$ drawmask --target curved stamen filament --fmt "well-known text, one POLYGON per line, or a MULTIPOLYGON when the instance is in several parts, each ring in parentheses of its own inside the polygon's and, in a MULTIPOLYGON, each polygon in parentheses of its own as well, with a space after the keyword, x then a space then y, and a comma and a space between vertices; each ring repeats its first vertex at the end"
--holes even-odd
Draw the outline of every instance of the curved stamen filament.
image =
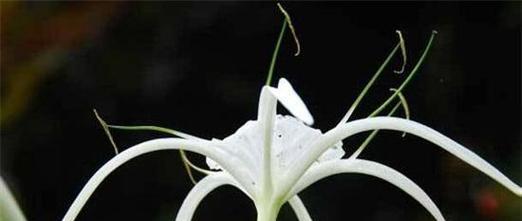
POLYGON ((189 159, 187 157, 185 152, 181 150, 178 152, 180 153, 180 157, 182 160, 183 164, 191 182, 195 185, 197 182, 193 175, 190 167, 191 167, 189 159))
MULTIPOLYGON (((403 94, 403 93, 394 88, 390 88, 390 91, 395 92, 397 92, 398 97, 400 100, 401 105, 403 108, 403 109, 406 119, 410 120, 410 109, 406 98, 403 94)), ((406 135, 406 133, 404 133, 403 132, 402 137, 405 137, 406 135)))
POLYGON ((396 73, 400 74, 404 72, 406 64, 407 64, 407 56, 405 43, 404 39, 400 30, 396 30, 397 35, 398 34, 400 46, 401 46, 401 49, 403 61, 401 67, 401 69, 393 71, 396 73))
POLYGON ((410 109, 406 98, 403 94, 403 93, 394 88, 390 88, 390 91, 399 93, 398 94, 398 96, 400 100, 400 102, 403 108, 406 119, 410 119, 410 109))
POLYGON ((201 138, 185 133, 167 128, 156 126, 131 126, 113 125, 107 124, 107 127, 110 128, 124 130, 146 130, 160 132, 169 134, 182 138, 191 140, 206 141, 206 139, 201 138))
POLYGON ((399 87, 392 96, 391 96, 379 107, 376 110, 370 114, 370 118, 378 115, 381 111, 385 109, 387 105, 389 105, 392 101, 407 85, 415 75, 423 62, 425 59, 430 49, 433 42, 434 38, 437 33, 436 31, 432 31, 432 33, 426 47, 425 48, 423 53, 413 69, 408 76, 399 87))
POLYGON ((293 36, 294 41, 296 45, 296 51, 294 55, 294 56, 298 56, 300 54, 301 48, 300 43, 298 38, 294 27, 290 16, 282 6, 280 3, 277 3, 277 5, 279 9, 284 15, 293 36))
MULTIPOLYGON (((155 126, 131 126, 111 125, 106 123, 99 115, 94 108, 94 112, 96 117, 102 126, 106 133, 117 154, 118 149, 110 132, 110 128, 124 130, 144 130, 160 132, 165 133, 186 139, 197 140, 201 141, 206 140, 189 134, 167 128, 155 126)), ((195 184, 196 182, 192 173, 191 168, 195 170, 204 174, 209 174, 214 172, 212 171, 200 168, 191 162, 184 151, 180 148, 179 153, 187 173, 192 183, 195 184)))
POLYGON ((278 54, 283 37, 287 26, 288 25, 292 33, 294 41, 296 45, 296 52, 293 56, 298 56, 300 53, 301 47, 295 31, 295 29, 291 21, 291 19, 289 15, 280 4, 281 3, 277 3, 279 10, 284 14, 285 18, 276 43, 272 56, 271 61, 267 75, 267 78, 265 84, 266 86, 270 86, 273 75, 274 70, 277 59, 278 54))
POLYGON ((256 192, 253 186, 249 185, 253 179, 248 172, 236 166, 241 162, 234 157, 219 149, 214 147, 211 143, 204 141, 189 140, 177 138, 162 138, 144 142, 127 149, 114 157, 102 166, 89 180, 82 189, 68 210, 63 219, 65 221, 70 221, 74 220, 90 197, 105 178, 117 168, 128 161, 147 153, 162 150, 176 150, 183 149, 201 154, 210 157, 222 166, 235 180, 249 196, 255 197, 256 192))
POLYGON ((93 109, 95 116, 99 122, 103 129, 109 139, 110 142, 114 149, 116 156, 119 152, 119 151, 116 144, 115 143, 109 129, 108 125, 99 115, 96 110, 97 109, 93 109))
POLYGON ((284 19, 282 27, 275 47, 272 55, 271 62, 269 68, 265 85, 270 86, 274 70, 277 59, 278 54, 284 33, 286 29, 287 24, 287 20, 285 19, 284 19))
POLYGON ((215 171, 211 171, 211 170, 204 169, 196 165, 189 160, 187 156, 185 151, 184 150, 180 150, 180 154, 183 159, 185 163, 193 169, 203 174, 207 175, 211 174, 216 173, 215 171))
MULTIPOLYGON (((358 157, 371 141, 372 141, 379 131, 380 130, 375 130, 371 132, 371 133, 356 150, 349 158, 350 158, 354 159, 358 157)), ((399 101, 392 109, 388 114, 387 116, 392 116, 395 112, 400 106, 401 105, 401 101, 399 101)))
MULTIPOLYGON (((162 127, 154 126, 128 126, 112 125, 108 125, 109 128, 125 130, 146 130, 160 132, 165 133, 186 139, 195 140, 206 140, 201 138, 181 132, 174 130, 162 127)), ((195 184, 196 182, 192 173, 191 168, 199 172, 204 174, 208 174, 213 173, 213 171, 204 169, 195 165, 195 164, 191 162, 184 151, 180 148, 179 153, 187 173, 191 181, 195 184)))
MULTIPOLYGON (((410 113, 408 104, 406 99, 404 95, 400 92, 398 92, 398 96, 400 100, 392 109, 388 114, 387 116, 392 116, 399 107, 400 106, 402 106, 406 116, 406 119, 410 120, 410 113)), ((377 134, 380 130, 375 130, 371 132, 371 133, 363 142, 359 147, 349 158, 355 158, 359 156, 360 154, 373 139, 377 134)), ((390 91, 397 92, 397 90, 391 87, 390 91)), ((403 138, 406 134, 405 131, 402 135, 403 138)))
POLYGON ((350 107, 345 115, 338 124, 337 126, 339 126, 347 122, 353 113, 356 108, 364 97, 368 92, 371 87, 374 83, 376 79, 380 76, 384 69, 391 60, 394 55, 399 48, 401 44, 400 41, 389 54, 387 57, 375 73, 370 80, 365 86, 354 102, 350 107))

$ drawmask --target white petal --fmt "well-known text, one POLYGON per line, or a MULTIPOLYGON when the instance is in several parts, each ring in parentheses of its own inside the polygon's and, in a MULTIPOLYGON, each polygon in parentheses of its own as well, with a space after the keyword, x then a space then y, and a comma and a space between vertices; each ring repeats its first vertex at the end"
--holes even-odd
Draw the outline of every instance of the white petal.
POLYGON ((291 187, 314 161, 325 151, 335 143, 353 135, 361 132, 379 129, 395 130, 404 132, 421 137, 435 144, 467 163, 484 173, 504 186, 518 196, 522 196, 522 188, 508 178, 497 169, 486 161, 465 147, 436 131, 419 123, 413 121, 400 118, 390 117, 375 117, 365 119, 352 121, 333 129, 324 134, 323 137, 313 144, 312 144, 309 152, 303 154, 302 160, 297 164, 291 165, 294 169, 285 175, 286 179, 282 185, 282 190, 291 187))
POLYGON ((426 193, 412 181, 398 171, 379 163, 365 160, 353 159, 348 160, 330 161, 313 167, 303 176, 289 195, 297 193, 308 186, 322 179, 332 175, 343 173, 358 173, 373 176, 384 180, 396 186, 411 196, 427 209, 434 218, 439 221, 443 221, 444 219, 440 211, 426 193))
POLYGON ((176 217, 176 221, 188 221, 192 220, 193 215, 199 204, 203 199, 206 196, 212 191, 218 187, 225 185, 230 185, 238 187, 240 189, 235 183, 231 177, 223 172, 220 172, 215 174, 209 175, 204 178, 197 183, 191 190, 183 202, 181 208, 180 208, 176 217))
POLYGON ((342 149, 343 144, 342 142, 338 142, 332 147, 328 149, 319 157, 317 161, 319 162, 323 162, 333 160, 337 160, 342 158, 345 154, 345 152, 343 148, 342 149))
POLYGON ((289 112, 297 118, 309 125, 311 125, 315 122, 313 118, 306 106, 300 97, 295 91, 289 82, 285 78, 281 78, 278 83, 278 88, 269 87, 269 90, 289 112))
POLYGON ((128 161, 141 155, 147 153, 160 150, 175 149, 181 149, 198 153, 213 158, 220 165, 222 165, 227 172, 235 177, 238 183, 242 185, 249 194, 256 194, 253 188, 250 184, 253 180, 245 169, 241 165, 235 157, 228 154, 222 150, 213 146, 208 142, 181 139, 177 138, 163 138, 144 142, 127 149, 114 157, 102 166, 89 180, 82 189, 68 210, 63 219, 63 221, 70 221, 74 220, 87 201, 99 185, 112 172, 117 168, 128 161))
POLYGON ((271 159, 272 140, 274 123, 276 115, 277 100, 275 96, 269 91, 270 87, 268 86, 264 86, 261 91, 261 93, 258 108, 257 130, 256 134, 258 133, 261 135, 262 143, 260 143, 262 146, 261 163, 261 167, 259 183, 262 190, 268 190, 272 188, 272 168, 274 167, 273 162, 271 159))
MULTIPOLYGON (((243 167, 251 171, 252 174, 258 175, 260 172, 262 157, 263 151, 262 153, 264 137, 261 135, 259 126, 256 121, 248 121, 235 132, 222 140, 212 139, 211 143, 217 147, 222 149, 235 156, 243 162, 243 167)), ((207 157, 207 164, 211 169, 222 170, 221 166, 211 159, 207 157)), ((256 178, 259 176, 253 176, 256 178)))
POLYGON ((305 206, 301 200, 296 194, 294 197, 290 198, 290 200, 288 201, 295 213, 299 221, 312 221, 312 219, 307 210, 305 206))
POLYGON ((4 181, 2 177, 0 177, 0 219, 4 219, 14 221, 25 221, 26 219, 23 213, 7 185, 4 181))

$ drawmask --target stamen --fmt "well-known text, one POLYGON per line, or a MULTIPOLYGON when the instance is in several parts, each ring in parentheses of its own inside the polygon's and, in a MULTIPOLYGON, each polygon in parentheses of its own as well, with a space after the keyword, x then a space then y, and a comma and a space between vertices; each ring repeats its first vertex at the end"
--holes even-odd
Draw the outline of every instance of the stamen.
MULTIPOLYGON (((432 30, 432 34, 426 47, 421 57, 417 63, 414 68, 408 76, 403 82, 398 89, 391 89, 395 93, 389 97, 386 101, 373 112, 368 117, 373 117, 380 113, 394 98, 398 96, 400 98, 400 102, 396 104, 394 108, 390 112, 387 116, 391 116, 402 103, 407 119, 409 119, 409 108, 406 101, 405 97, 401 94, 402 89, 406 86, 415 74, 425 58, 430 48, 433 41, 434 37, 437 32, 432 30)), ((375 136, 379 130, 374 130, 366 139, 357 150, 353 153, 351 157, 357 157, 375 136)), ((406 135, 403 133, 403 137, 406 135)))
POLYGON ((415 75, 423 62, 425 59, 430 49, 433 42, 434 38, 437 33, 437 31, 433 30, 429 40, 425 48, 423 53, 413 69, 408 76, 399 87, 392 96, 391 96, 379 107, 373 112, 371 113, 369 117, 373 117, 380 113, 380 112, 386 108, 386 106, 390 104, 393 100, 407 85, 415 75))
POLYGON ((300 54, 301 48, 300 43, 297 36, 295 29, 292 23, 290 15, 287 12, 282 6, 280 3, 277 3, 277 5, 280 10, 284 15, 288 24, 290 29, 293 36, 294 41, 296 45, 296 52, 294 55, 294 56, 298 56, 300 54))
POLYGON ((288 25, 292 33, 294 41, 296 45, 296 52, 293 56, 297 56, 300 54, 301 48, 295 29, 291 21, 291 19, 289 15, 280 4, 281 3, 277 3, 279 9, 283 14, 285 17, 284 21, 283 19, 283 24, 276 43, 273 54, 272 55, 271 61, 267 75, 267 78, 265 84, 266 86, 270 86, 275 66, 278 54, 283 37, 287 26, 288 25))
POLYGON ((282 38, 284 35, 285 30, 287 25, 287 21, 286 18, 283 22, 283 24, 274 50, 269 68, 268 74, 267 75, 267 79, 265 84, 266 86, 270 86, 273 74, 274 69, 278 54, 281 42, 282 42, 282 38))
POLYGON ((398 33, 399 41, 400 45, 403 59, 403 62, 400 70, 394 70, 394 72, 400 74, 404 72, 406 64, 407 64, 407 58, 405 42, 400 30, 396 30, 397 35, 398 33))
MULTIPOLYGON (((399 91, 398 94, 398 96, 401 102, 405 115, 406 119, 410 120, 410 112, 408 103, 404 95, 399 91)), ((393 88, 390 88, 390 91, 397 92, 397 89, 393 88)), ((407 136, 406 135, 406 132, 404 132, 402 136, 403 137, 407 136)))
POLYGON ((350 107, 345 115, 338 124, 337 126, 339 126, 347 122, 353 113, 356 108, 359 104, 363 98, 368 92, 371 87, 374 83, 375 81, 380 75, 391 59, 399 48, 401 44, 400 41, 388 55, 387 57, 375 73, 370 80, 365 86, 354 102, 350 107))
MULTIPOLYGON (((375 130, 371 132, 371 133, 363 142, 357 149, 349 158, 354 159, 359 156, 362 151, 366 148, 371 141, 372 141, 379 131, 380 130, 375 130)), ((387 116, 390 116, 394 114, 395 112, 400 106, 402 102, 403 101, 399 101, 392 109, 388 114, 387 116)))
MULTIPOLYGON (((166 128, 155 126, 129 126, 113 125, 107 124, 104 120, 100 118, 95 109, 95 114, 109 137, 110 140, 117 151, 116 146, 109 131, 109 128, 124 130, 146 130, 160 132, 165 133, 179 137, 187 139, 198 140, 204 140, 204 139, 191 135, 181 132, 166 128)), ((199 172, 207 175, 214 172, 209 170, 204 169, 197 166, 190 161, 183 150, 180 149, 179 151, 183 163, 188 174, 190 179, 194 184, 197 183, 192 173, 191 168, 199 172)))
POLYGON ((185 168, 188 175, 191 181, 195 186, 197 182, 194 177, 191 171, 190 166, 188 162, 189 162, 189 160, 186 155, 184 151, 180 149, 180 155, 185 168))
POLYGON ((108 137, 110 142, 114 149, 116 156, 119 152, 118 149, 114 141, 109 129, 109 125, 100 117, 96 110, 97 109, 93 109, 93 111, 97 119, 108 137))
POLYGON ((106 124, 108 128, 118 129, 123 130, 146 130, 160 132, 169 134, 186 139, 200 140, 204 140, 204 139, 188 134, 178 131, 167 128, 155 126, 130 126, 114 125, 106 124))
POLYGON ((183 159, 187 164, 189 166, 196 171, 197 171, 204 174, 208 175, 216 172, 210 170, 204 169, 192 163, 186 155, 185 151, 183 150, 181 150, 181 155, 183 159))

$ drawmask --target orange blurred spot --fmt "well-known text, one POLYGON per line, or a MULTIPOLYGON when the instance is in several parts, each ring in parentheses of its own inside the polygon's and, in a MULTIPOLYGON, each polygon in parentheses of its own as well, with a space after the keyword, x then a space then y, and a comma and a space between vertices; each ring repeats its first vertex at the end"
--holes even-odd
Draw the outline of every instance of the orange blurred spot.
POLYGON ((498 198, 494 192, 488 189, 482 189, 478 194, 478 196, 475 201, 475 204, 478 211, 480 215, 490 220, 497 220, 498 216, 499 208, 499 202, 498 198))

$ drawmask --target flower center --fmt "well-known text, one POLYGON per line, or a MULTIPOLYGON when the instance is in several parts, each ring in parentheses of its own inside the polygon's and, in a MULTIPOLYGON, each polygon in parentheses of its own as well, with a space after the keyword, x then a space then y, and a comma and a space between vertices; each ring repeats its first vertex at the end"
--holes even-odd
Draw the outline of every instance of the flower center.
MULTIPOLYGON (((274 126, 273 133, 274 133, 271 148, 271 152, 275 167, 275 173, 279 173, 285 171, 306 149, 308 145, 312 143, 322 135, 321 131, 310 127, 292 116, 287 116, 277 115, 274 126)), ((251 174, 254 179, 259 180, 262 173, 263 138, 260 131, 261 129, 257 121, 248 121, 233 134, 222 140, 214 139, 211 141, 217 146, 224 149, 244 162, 244 166, 251 174)), ((333 147, 324 152, 317 160, 316 163, 342 158, 345 153, 342 147, 342 143, 340 142, 333 147)), ((221 170, 222 167, 207 157, 207 163, 210 169, 221 170)))

